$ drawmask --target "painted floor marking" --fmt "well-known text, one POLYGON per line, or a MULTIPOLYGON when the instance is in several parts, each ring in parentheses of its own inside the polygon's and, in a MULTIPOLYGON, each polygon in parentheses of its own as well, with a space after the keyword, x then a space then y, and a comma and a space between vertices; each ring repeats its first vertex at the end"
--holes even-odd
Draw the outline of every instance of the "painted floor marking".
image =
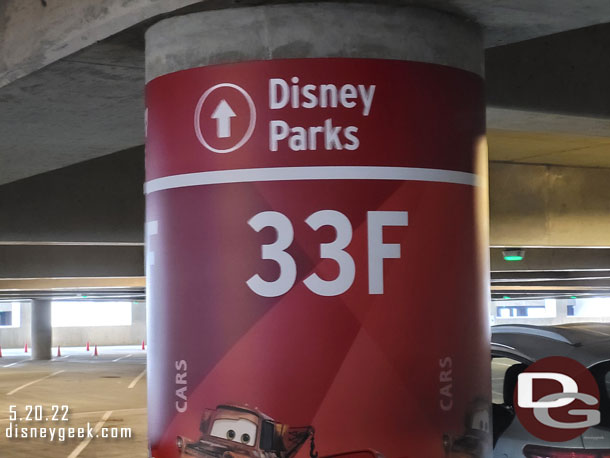
MULTIPOLYGON (((91 437, 87 437, 84 441, 79 444, 68 456, 67 458, 74 458, 78 457, 83 450, 88 446, 92 439, 91 437)), ((102 417, 100 421, 95 425, 93 433, 94 438, 100 430, 111 415, 114 411, 107 411, 102 417)))
POLYGON ((34 384, 47 379, 55 376, 61 373, 65 372, 65 370, 60 370, 46 376, 27 383, 18 387, 11 391, 6 394, 10 396, 25 388, 26 388, 34 384))
POLYGON ((130 389, 134 388, 137 383, 138 383, 140 379, 146 375, 146 369, 140 373, 130 384, 128 387, 128 389, 130 389))
POLYGON ((112 362, 117 362, 121 360, 122 359, 128 358, 132 356, 132 354, 127 354, 129 355, 122 356, 116 359, 112 360, 112 362))
POLYGON ((28 359, 21 360, 10 364, 5 365, 2 367, 6 368, 14 366, 23 362, 30 361, 29 357, 28 359))

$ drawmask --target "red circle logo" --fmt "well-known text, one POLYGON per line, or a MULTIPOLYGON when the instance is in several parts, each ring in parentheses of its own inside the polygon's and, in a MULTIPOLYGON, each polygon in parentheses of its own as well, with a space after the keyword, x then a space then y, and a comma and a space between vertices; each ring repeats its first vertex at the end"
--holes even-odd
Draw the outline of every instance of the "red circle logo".
POLYGON ((531 365, 518 376, 518 381, 514 394, 514 404, 517 417, 528 432, 540 439, 552 442, 562 442, 573 439, 581 435, 590 427, 600 423, 599 400, 599 389, 593 375, 581 364, 569 358, 556 356, 542 359, 531 365))

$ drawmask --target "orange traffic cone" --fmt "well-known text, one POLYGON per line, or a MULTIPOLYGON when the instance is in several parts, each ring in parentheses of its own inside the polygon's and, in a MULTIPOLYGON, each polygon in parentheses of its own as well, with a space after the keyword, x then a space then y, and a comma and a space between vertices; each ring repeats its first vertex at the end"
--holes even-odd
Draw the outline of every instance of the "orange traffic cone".
POLYGON ((143 340, 142 342, 141 349, 144 350, 146 349, 145 345, 145 341, 143 340))
POLYGON ((97 345, 95 345, 94 350, 94 355, 92 356, 98 356, 98 352, 97 345))
POLYGON ((28 353, 28 345, 26 340, 24 351, 26 353, 28 353))
POLYGON ((58 344, 57 353, 57 357, 61 357, 61 352, 60 347, 58 344))
POLYGON ((88 340, 86 343, 86 351, 90 351, 90 344, 88 340))

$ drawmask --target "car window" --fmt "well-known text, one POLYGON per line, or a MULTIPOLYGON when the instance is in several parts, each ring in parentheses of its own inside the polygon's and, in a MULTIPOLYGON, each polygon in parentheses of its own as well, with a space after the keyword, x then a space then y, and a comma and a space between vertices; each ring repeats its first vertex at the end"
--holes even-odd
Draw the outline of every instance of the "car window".
POLYGON ((508 368, 516 364, 520 364, 520 362, 511 358, 505 357, 493 357, 491 362, 492 384, 492 402, 496 404, 503 404, 504 402, 503 394, 504 380, 505 375, 508 368))
POLYGON ((597 381, 600 392, 600 401, 601 423, 603 426, 610 427, 610 361, 606 361, 589 368, 591 372, 597 381))

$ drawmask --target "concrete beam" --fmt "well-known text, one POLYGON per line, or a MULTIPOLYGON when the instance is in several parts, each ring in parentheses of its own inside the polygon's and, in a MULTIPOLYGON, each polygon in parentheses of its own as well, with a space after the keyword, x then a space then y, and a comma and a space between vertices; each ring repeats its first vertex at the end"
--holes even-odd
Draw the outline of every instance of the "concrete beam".
POLYGON ((155 16, 171 12, 189 5, 200 2, 202 0, 89 0, 67 1, 5 0, 0 3, 0 81, 0 87, 97 42, 155 16))
POLYGON ((486 61, 487 93, 488 104, 494 107, 519 109, 519 110, 591 117, 610 118, 610 94, 607 90, 607 83, 610 79, 610 61, 604 57, 610 47, 610 23, 595 26, 490 49, 486 51, 486 61))
POLYGON ((34 278, 57 277, 93 277, 144 276, 144 247, 140 245, 115 246, 111 245, 4 245, 0 245, 0 278, 34 278))
POLYGON ((610 247, 610 169, 546 166, 491 162, 490 167, 490 240, 492 246, 501 247, 513 246, 522 247, 610 247))
POLYGON ((491 272, 507 273, 530 272, 567 272, 589 271, 593 274, 597 271, 610 271, 610 249, 593 248, 591 249, 575 248, 525 248, 525 258, 521 261, 514 262, 504 261, 502 254, 503 248, 491 248, 490 255, 491 272))
MULTIPOLYGON (((136 148, 8 184, 0 187, 0 212, 3 216, 0 226, 0 242, 120 242, 143 243, 144 200, 142 192, 144 177, 142 148, 136 148)), ((501 247, 511 246, 548 247, 610 247, 610 169, 544 166, 491 162, 490 167, 491 245, 501 247)), ((79 256, 86 256, 84 250, 79 256)))
POLYGON ((496 129, 525 132, 541 132, 587 136, 610 137, 610 120, 601 118, 582 116, 568 115, 537 111, 528 111, 523 109, 499 108, 501 107, 488 106, 486 110, 486 120, 488 129, 496 129))
POLYGON ((576 290, 580 288, 602 288, 606 290, 610 290, 610 278, 584 279, 549 279, 539 279, 536 281, 513 280, 505 279, 492 281, 492 286, 496 288, 505 288, 518 287, 521 289, 535 289, 538 287, 553 288, 557 287, 566 288, 572 288, 576 290))
POLYGON ((548 282, 570 282, 580 280, 610 280, 610 270, 581 270, 577 271, 573 270, 565 271, 545 271, 541 272, 523 271, 517 271, 491 272, 491 279, 492 283, 517 283, 521 282, 526 283, 543 281, 548 282))
POLYGON ((544 285, 540 286, 522 285, 500 286, 491 285, 491 289, 492 299, 525 299, 530 298, 534 299, 553 298, 570 298, 574 296, 579 298, 592 297, 608 297, 610 294, 610 287, 600 286, 566 286, 544 285))
POLYGON ((501 299, 506 296, 512 299, 519 298, 529 299, 536 298, 547 298, 594 297, 610 293, 610 249, 592 248, 587 249, 561 248, 529 248, 525 250, 525 257, 522 261, 514 262, 504 261, 501 248, 492 248, 490 253, 491 265, 491 290, 493 299, 501 299))
POLYGON ((43 299, 62 298, 76 300, 82 300, 83 298, 101 300, 142 300, 145 296, 145 277, 79 277, 77 278, 39 278, 17 279, 0 279, 0 301, 8 301, 28 299, 43 299))
POLYGON ((0 187, 0 241, 18 242, 25 241, 50 242, 143 242, 144 206, 143 186, 144 178, 144 155, 142 147, 138 147, 4 185, 0 187))
POLYGON ((80 290, 85 291, 90 290, 128 288, 145 288, 145 277, 114 277, 96 278, 77 277, 73 278, 38 278, 16 279, 0 279, 0 291, 5 292, 14 290, 19 291, 62 290, 80 290))

